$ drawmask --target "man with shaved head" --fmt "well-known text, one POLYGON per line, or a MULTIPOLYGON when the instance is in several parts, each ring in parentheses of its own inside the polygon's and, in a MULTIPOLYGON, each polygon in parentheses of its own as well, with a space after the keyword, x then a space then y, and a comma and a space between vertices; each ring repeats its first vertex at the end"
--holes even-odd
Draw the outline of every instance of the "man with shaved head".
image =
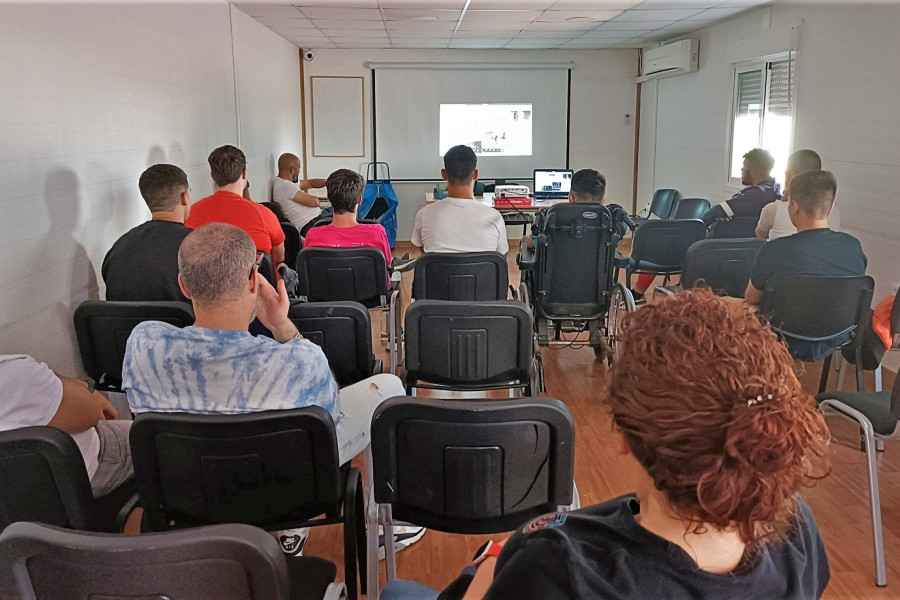
POLYGON ((315 188, 324 188, 327 182, 323 179, 300 179, 301 163, 299 158, 295 154, 285 153, 278 158, 278 176, 273 180, 272 199, 281 206, 286 217, 300 229, 321 215, 322 211, 319 206, 321 198, 309 194, 307 190, 315 188))

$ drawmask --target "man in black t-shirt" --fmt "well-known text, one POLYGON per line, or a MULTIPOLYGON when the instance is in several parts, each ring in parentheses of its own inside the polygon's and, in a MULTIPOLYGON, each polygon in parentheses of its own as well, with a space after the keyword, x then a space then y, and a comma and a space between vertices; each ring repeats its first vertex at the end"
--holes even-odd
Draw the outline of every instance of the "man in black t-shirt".
POLYGON ((140 192, 151 212, 151 220, 130 230, 117 240, 105 257, 101 271, 106 287, 106 299, 112 301, 177 301, 190 302, 182 293, 178 284, 178 270, 177 257, 181 242, 191 231, 183 224, 190 211, 191 201, 186 173, 176 166, 167 164, 156 164, 144 171, 139 180, 140 192))
MULTIPOLYGON (((767 242, 761 247, 751 272, 750 280, 745 293, 745 301, 751 305, 758 305, 767 282, 774 275, 850 276, 865 276, 867 260, 859 241, 849 234, 834 231, 828 228, 828 216, 833 206, 836 190, 836 180, 831 172, 819 170, 800 173, 791 180, 791 191, 788 208, 790 218, 798 233, 767 242)), ((805 360, 818 360, 833 349, 834 344, 805 343, 794 340, 788 345, 794 355, 805 360)))

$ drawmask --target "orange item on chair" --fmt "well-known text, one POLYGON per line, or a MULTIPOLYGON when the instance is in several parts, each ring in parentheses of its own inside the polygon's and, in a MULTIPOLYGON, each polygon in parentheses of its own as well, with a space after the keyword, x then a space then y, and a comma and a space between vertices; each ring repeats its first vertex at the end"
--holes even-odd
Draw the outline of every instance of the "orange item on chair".
POLYGON ((894 296, 889 296, 881 301, 875 309, 872 319, 872 328, 874 332, 884 343, 886 348, 890 349, 893 345, 893 333, 890 329, 890 320, 892 308, 894 301, 894 296))

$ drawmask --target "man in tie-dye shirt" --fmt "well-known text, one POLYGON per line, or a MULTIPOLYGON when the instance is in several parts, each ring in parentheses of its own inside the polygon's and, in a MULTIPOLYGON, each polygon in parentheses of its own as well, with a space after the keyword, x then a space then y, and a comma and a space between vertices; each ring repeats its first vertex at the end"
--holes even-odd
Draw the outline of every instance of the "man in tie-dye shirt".
POLYGON ((186 296, 192 300, 196 317, 195 325, 181 329, 163 322, 145 322, 136 327, 128 340, 123 371, 123 383, 132 412, 181 412, 205 414, 234 414, 320 405, 334 417, 341 464, 348 461, 367 447, 372 413, 382 400, 405 393, 401 381, 395 375, 379 374, 339 391, 321 347, 303 338, 287 316, 289 303, 282 281, 276 290, 259 274, 255 262, 255 247, 250 237, 239 228, 221 223, 212 223, 200 227, 186 237, 179 251, 179 283, 186 296), (254 337, 246 330, 254 315, 273 333, 274 338, 254 337))

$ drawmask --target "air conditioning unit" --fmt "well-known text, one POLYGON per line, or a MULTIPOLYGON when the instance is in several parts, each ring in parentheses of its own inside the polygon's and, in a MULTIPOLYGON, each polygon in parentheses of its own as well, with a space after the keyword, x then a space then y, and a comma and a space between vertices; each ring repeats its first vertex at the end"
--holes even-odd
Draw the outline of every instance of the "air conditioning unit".
POLYGON ((699 67, 699 39, 686 39, 656 48, 642 51, 642 75, 636 79, 638 83, 657 78, 679 75, 697 71, 699 67))

